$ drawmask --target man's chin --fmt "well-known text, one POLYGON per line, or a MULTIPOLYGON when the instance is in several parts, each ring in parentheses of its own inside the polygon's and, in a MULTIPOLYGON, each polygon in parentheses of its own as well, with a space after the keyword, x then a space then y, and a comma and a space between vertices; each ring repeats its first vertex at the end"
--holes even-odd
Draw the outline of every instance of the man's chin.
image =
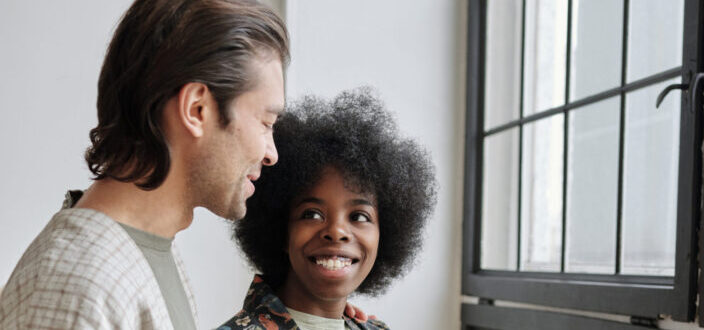
POLYGON ((230 210, 227 215, 224 215, 223 218, 224 218, 231 221, 236 221, 240 220, 244 218, 246 214, 246 207, 242 206, 244 207, 234 210, 230 210))

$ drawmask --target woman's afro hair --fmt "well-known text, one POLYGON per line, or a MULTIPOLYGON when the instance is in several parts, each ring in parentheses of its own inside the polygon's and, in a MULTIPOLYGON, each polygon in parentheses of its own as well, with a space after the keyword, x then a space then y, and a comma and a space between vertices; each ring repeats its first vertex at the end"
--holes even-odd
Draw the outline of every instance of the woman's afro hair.
POLYGON ((256 192, 247 202, 247 213, 244 219, 235 222, 233 236, 252 265, 263 274, 270 285, 275 288, 283 283, 290 268, 288 256, 284 251, 287 241, 290 204, 295 197, 309 189, 316 183, 325 167, 332 167, 340 171, 346 182, 364 192, 372 193, 376 197, 380 231, 378 253, 374 266, 356 292, 373 296, 383 293, 393 279, 400 277, 408 271, 421 247, 425 223, 431 214, 436 200, 436 185, 434 169, 427 152, 413 141, 400 136, 393 119, 371 88, 360 88, 343 92, 329 102, 309 95, 290 105, 275 126, 274 139, 279 155, 278 163, 271 167, 264 167, 260 179, 255 182, 256 192))

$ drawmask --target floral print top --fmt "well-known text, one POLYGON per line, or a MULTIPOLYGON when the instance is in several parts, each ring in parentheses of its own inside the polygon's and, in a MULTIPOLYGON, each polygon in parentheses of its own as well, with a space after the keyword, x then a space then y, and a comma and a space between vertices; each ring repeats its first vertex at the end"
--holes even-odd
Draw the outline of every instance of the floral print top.
MULTIPOLYGON (((265 282, 261 276, 255 275, 244 302, 243 309, 239 312, 231 319, 216 330, 233 330, 237 329, 246 330, 284 330, 288 329, 292 330, 299 329, 281 300, 275 294, 271 288, 265 282)), ((347 329, 356 330, 366 330, 389 329, 382 321, 369 319, 367 322, 362 323, 343 315, 347 329)))

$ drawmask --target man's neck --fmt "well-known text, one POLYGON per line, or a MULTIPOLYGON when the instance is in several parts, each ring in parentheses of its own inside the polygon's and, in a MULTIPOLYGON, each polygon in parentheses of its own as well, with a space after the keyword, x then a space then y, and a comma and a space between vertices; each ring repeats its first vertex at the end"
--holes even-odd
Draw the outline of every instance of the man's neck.
POLYGON ((193 207, 186 203, 185 189, 176 186, 177 184, 167 179, 161 186, 154 190, 146 191, 139 188, 133 183, 125 183, 110 179, 104 179, 94 182, 85 192, 74 207, 93 209, 101 212, 118 222, 159 236, 170 238, 174 237, 176 233, 186 228, 191 224, 193 217, 193 207))

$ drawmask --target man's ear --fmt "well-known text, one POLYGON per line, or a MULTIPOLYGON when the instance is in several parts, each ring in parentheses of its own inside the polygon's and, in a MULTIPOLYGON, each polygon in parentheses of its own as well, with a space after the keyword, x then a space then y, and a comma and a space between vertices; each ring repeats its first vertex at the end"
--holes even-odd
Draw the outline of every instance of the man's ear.
POLYGON ((194 137, 201 137, 205 130, 205 123, 212 120, 217 120, 217 118, 212 117, 215 112, 209 110, 215 106, 215 102, 208 88, 205 84, 194 82, 183 85, 179 91, 177 101, 179 122, 183 124, 184 128, 194 137))

